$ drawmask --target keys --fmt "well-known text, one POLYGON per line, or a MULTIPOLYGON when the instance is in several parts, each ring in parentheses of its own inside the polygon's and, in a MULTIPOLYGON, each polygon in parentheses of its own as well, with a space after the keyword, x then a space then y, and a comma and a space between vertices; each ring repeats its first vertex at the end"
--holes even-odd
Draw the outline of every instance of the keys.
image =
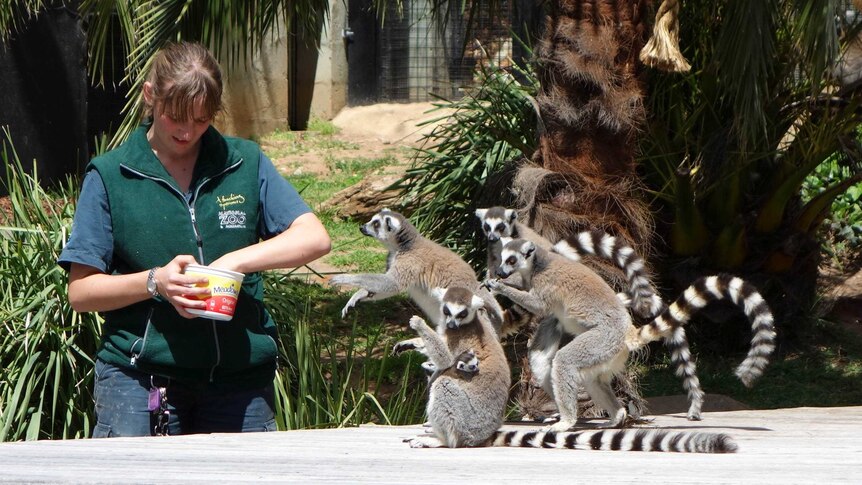
POLYGON ((157 386, 153 383, 153 379, 151 376, 151 386, 148 395, 148 410, 156 417, 156 423, 153 430, 154 434, 158 436, 167 436, 169 432, 168 424, 170 415, 167 402, 166 387, 162 386, 157 386))

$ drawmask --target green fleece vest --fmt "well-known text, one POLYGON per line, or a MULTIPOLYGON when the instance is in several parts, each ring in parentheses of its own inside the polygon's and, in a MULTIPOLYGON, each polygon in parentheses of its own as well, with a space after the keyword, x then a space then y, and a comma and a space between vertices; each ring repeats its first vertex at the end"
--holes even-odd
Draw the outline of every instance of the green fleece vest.
MULTIPOLYGON (((200 264, 207 264, 227 253, 258 242, 260 149, 254 142, 220 135, 212 126, 204 135, 190 188, 191 196, 188 200, 153 153, 146 137, 147 125, 142 125, 120 147, 92 160, 88 168, 97 170, 105 185, 111 214, 114 243, 112 271, 117 274, 135 273, 157 266, 163 266, 179 254, 191 254, 200 264)), ((273 381, 277 357, 276 326, 262 305, 263 290, 260 273, 245 275, 234 317, 229 323, 200 318, 182 318, 166 300, 151 299, 120 309, 104 313, 105 322, 98 357, 115 365, 133 368, 146 373, 166 376, 190 384, 211 385, 225 389, 240 389, 265 386, 273 381)))

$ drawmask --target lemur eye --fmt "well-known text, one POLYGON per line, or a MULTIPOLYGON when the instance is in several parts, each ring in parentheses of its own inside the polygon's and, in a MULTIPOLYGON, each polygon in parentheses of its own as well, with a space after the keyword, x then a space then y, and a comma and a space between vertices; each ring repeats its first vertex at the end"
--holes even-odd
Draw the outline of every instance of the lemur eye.
POLYGON ((496 226, 496 231, 503 232, 506 226, 502 223, 501 223, 496 226))
POLYGON ((457 318, 462 319, 466 317, 468 313, 469 312, 465 309, 458 313, 457 318))
POLYGON ((485 232, 490 232, 491 230, 491 228, 489 224, 485 223, 484 225, 483 223, 483 228, 485 232))
POLYGON ((516 259, 514 256, 510 256, 506 261, 506 264, 510 265, 514 265, 516 263, 516 259))
POLYGON ((443 314, 448 317, 449 315, 450 317, 451 313, 448 307, 444 307, 443 310, 443 314))
POLYGON ((373 221, 372 222, 372 227, 376 229, 380 227, 380 222, 379 220, 375 220, 373 221))

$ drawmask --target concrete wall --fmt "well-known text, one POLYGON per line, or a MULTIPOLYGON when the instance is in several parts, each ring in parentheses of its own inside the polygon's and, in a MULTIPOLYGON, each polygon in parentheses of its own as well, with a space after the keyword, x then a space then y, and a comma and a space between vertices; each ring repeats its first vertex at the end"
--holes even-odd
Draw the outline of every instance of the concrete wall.
POLYGON ((325 29, 320 36, 320 48, 311 103, 311 116, 330 121, 347 103, 347 92, 348 70, 345 44, 341 33, 347 26, 347 11, 346 2, 339 0, 330 0, 330 18, 325 29))
POLYGON ((244 137, 264 135, 277 129, 287 130, 291 123, 302 127, 310 116, 330 121, 347 104, 347 58, 341 30, 346 27, 347 12, 345 3, 341 0, 330 0, 330 15, 319 34, 320 47, 318 52, 312 52, 313 58, 307 53, 308 49, 288 35, 284 26, 279 26, 280 35, 255 55, 247 68, 230 69, 226 67, 225 100, 226 111, 216 124, 219 129, 225 133, 244 137), (299 72, 291 73, 291 55, 295 64, 294 68, 299 72))
POLYGON ((245 137, 262 135, 278 129, 286 129, 288 125, 289 104, 288 95, 288 39, 282 26, 281 34, 254 56, 247 68, 223 66, 226 77, 224 99, 225 111, 217 120, 216 125, 223 133, 245 137))

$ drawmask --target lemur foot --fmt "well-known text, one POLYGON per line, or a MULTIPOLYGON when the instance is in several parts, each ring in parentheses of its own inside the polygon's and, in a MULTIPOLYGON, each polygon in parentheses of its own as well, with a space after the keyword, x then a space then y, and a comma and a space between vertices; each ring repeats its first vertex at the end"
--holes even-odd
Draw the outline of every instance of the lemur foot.
POLYGON ((598 428, 605 429, 617 428, 621 428, 625 426, 628 414, 624 408, 620 408, 607 422, 599 425, 598 428))
POLYGON ((421 435, 414 437, 403 440, 408 443, 411 448, 437 448, 444 447, 443 443, 435 437, 431 436, 421 435))
POLYGON ((416 339, 411 339, 398 342, 393 346, 392 353, 394 355, 399 355, 404 352, 409 351, 421 351, 422 347, 417 343, 416 339))
POLYGON ((575 422, 565 421, 561 419, 561 420, 553 424, 544 427, 543 429, 547 431, 559 432, 563 432, 568 431, 574 428, 576 424, 575 422))
POLYGON ((544 418, 542 421, 543 424, 548 424, 548 425, 556 423, 560 421, 561 417, 560 413, 558 412, 550 415, 544 418))

